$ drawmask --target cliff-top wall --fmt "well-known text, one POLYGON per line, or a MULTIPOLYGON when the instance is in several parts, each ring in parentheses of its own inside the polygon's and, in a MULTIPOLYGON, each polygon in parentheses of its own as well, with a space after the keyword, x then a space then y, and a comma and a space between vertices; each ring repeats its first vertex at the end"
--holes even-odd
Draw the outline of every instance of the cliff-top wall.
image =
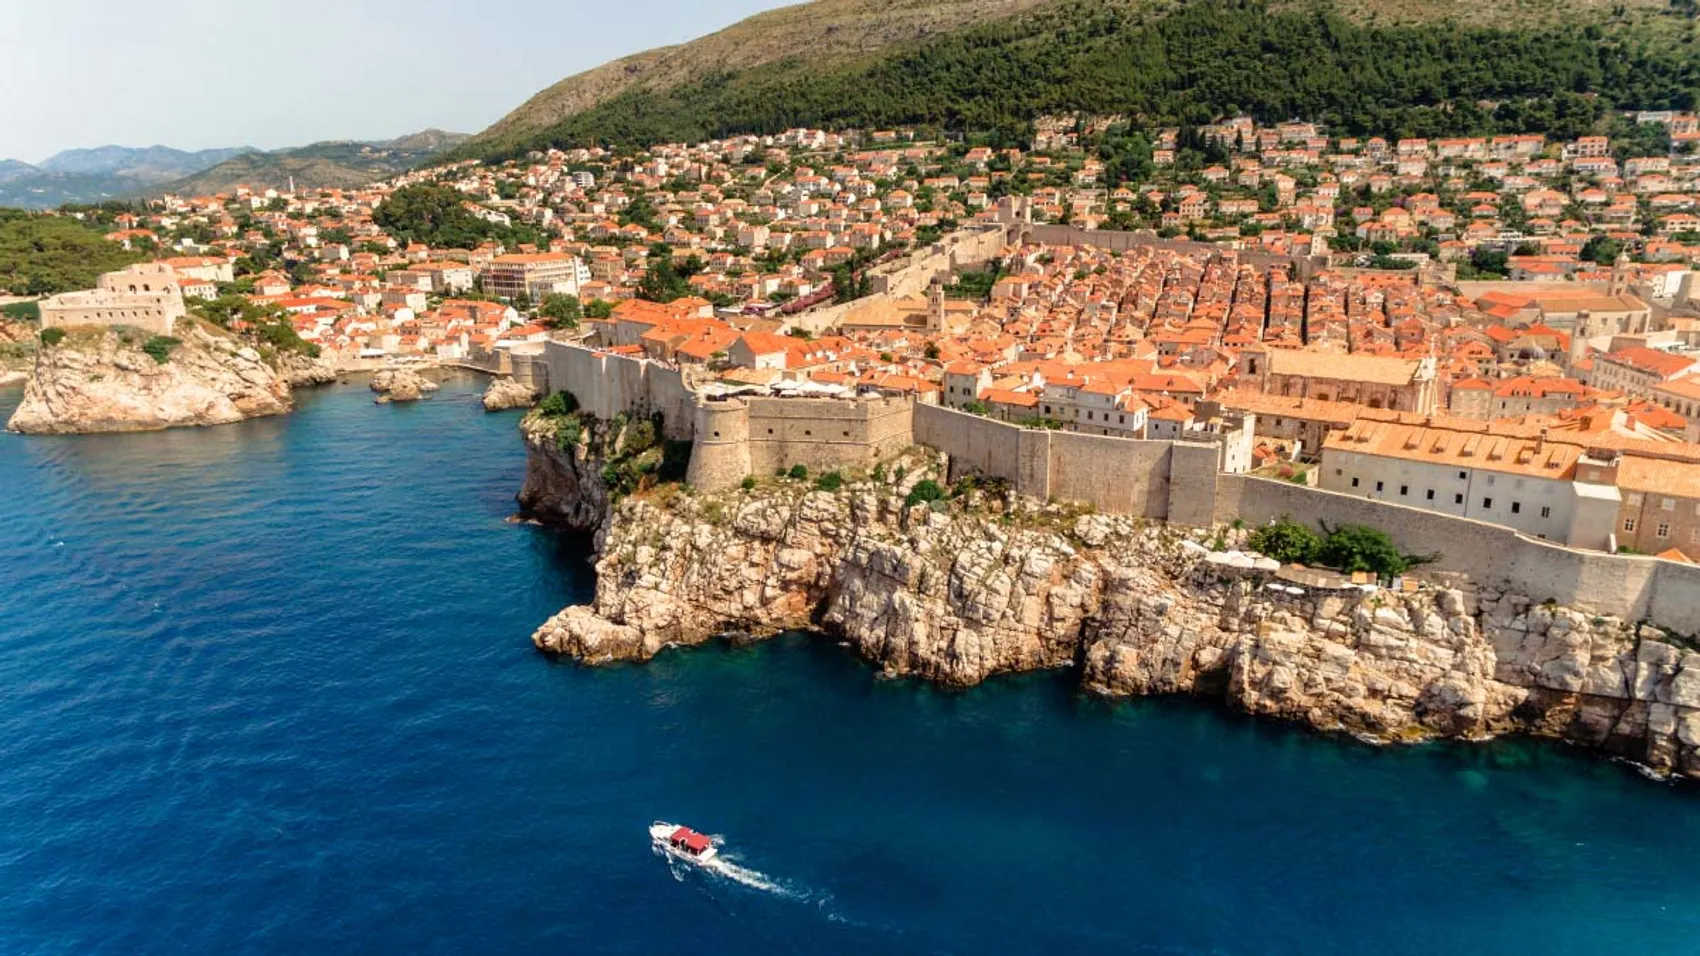
POLYGON ((1256 527, 1286 516, 1312 527, 1353 523, 1386 530, 1405 552, 1439 556, 1430 569, 1462 580, 1665 627, 1683 634, 1700 634, 1700 567, 1649 558, 1579 550, 1521 535, 1509 528, 1287 483, 1219 472, 1219 450, 1215 445, 1127 439, 1027 428, 946 408, 894 399, 871 401, 751 397, 696 403, 677 372, 649 362, 551 343, 548 356, 550 384, 573 391, 585 409, 600 417, 660 410, 666 415, 669 438, 695 440, 688 480, 694 486, 712 491, 734 487, 747 475, 765 476, 799 463, 814 471, 871 464, 915 443, 947 453, 951 479, 970 474, 1001 478, 1019 493, 1041 501, 1079 502, 1101 511, 1199 527, 1236 523, 1256 527))

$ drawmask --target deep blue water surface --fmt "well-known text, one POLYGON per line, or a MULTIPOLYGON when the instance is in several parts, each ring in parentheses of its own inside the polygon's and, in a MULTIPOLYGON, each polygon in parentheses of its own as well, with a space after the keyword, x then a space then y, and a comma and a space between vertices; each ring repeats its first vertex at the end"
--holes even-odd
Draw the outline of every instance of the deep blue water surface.
POLYGON ((358 385, 305 394, 297 415, 225 428, 118 437, 0 440, 0 953, 1155 953, 1170 954, 1693 953, 1700 948, 1700 792, 1645 781, 1621 767, 1537 744, 1375 750, 1172 700, 1111 705, 1078 698, 1063 677, 1022 678, 955 695, 884 681, 825 639, 795 636, 750 649, 672 653, 648 666, 588 671, 537 656, 527 638, 536 623, 592 588, 583 541, 506 522, 524 462, 512 415, 485 416, 469 378, 419 406, 377 407, 358 385), (650 853, 644 827, 661 817, 722 834, 740 871, 676 873, 650 853))

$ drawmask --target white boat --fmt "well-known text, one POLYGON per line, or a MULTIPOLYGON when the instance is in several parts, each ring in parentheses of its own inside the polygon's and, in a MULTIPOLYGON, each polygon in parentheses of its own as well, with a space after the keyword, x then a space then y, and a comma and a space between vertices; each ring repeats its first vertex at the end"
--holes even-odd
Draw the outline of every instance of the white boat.
POLYGON ((681 825, 657 821, 648 829, 655 847, 673 858, 701 865, 716 857, 717 849, 712 838, 681 825))

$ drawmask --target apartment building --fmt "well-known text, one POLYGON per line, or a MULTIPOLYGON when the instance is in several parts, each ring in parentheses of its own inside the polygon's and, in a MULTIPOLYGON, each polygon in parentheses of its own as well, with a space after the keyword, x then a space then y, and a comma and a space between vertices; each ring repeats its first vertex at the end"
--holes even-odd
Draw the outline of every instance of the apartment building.
POLYGON ((563 253, 505 254, 492 259, 482 273, 485 292, 503 298, 512 299, 524 296, 535 302, 550 294, 578 295, 580 285, 591 280, 591 272, 578 257, 563 253))

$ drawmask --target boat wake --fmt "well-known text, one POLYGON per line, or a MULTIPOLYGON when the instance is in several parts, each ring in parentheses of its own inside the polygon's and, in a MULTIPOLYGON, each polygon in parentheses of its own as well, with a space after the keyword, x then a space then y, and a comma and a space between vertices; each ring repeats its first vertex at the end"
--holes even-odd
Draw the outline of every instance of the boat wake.
POLYGON ((806 891, 776 880, 761 872, 741 865, 722 856, 706 862, 702 868, 751 889, 790 899, 807 900, 811 894, 806 891))

